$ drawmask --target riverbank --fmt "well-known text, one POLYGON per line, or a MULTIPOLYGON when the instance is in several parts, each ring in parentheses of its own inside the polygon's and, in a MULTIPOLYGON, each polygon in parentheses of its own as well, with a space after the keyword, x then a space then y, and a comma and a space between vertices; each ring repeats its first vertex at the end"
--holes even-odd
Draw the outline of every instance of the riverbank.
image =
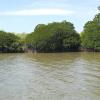
POLYGON ((30 50, 19 52, 0 52, 1 53, 67 53, 76 52, 74 53, 79 52, 100 52, 100 50, 96 50, 86 49, 82 50, 84 49, 79 49, 81 50, 76 51, 78 50, 66 51, 62 52, 64 51, 61 52, 57 51, 55 52, 56 51, 50 52, 39 52, 35 50, 35 51, 30 50))

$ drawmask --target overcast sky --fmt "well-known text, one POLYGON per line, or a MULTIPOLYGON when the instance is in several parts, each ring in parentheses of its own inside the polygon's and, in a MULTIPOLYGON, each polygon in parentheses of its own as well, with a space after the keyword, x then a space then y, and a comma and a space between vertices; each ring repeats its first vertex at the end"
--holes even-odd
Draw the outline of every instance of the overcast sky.
POLYGON ((99 6, 100 4, 100 0, 0 0, 0 30, 3 30, 13 32, 29 32, 33 31, 35 26, 38 24, 43 23, 47 23, 45 24, 55 21, 61 21, 65 20, 69 21, 73 23, 76 29, 76 31, 81 32, 83 29, 84 24, 89 20, 93 20, 92 19, 97 12, 97 6, 99 6))

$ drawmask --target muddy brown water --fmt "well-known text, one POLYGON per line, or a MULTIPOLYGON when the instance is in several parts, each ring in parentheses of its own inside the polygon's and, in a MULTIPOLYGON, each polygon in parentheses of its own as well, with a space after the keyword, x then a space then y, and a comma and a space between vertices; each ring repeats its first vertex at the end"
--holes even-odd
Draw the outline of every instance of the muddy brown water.
POLYGON ((34 54, 30 53, 28 54, 0 54, 0 100, 100 100, 100 53, 96 53, 90 52, 91 53, 81 52, 75 52, 73 53, 44 53, 34 54))

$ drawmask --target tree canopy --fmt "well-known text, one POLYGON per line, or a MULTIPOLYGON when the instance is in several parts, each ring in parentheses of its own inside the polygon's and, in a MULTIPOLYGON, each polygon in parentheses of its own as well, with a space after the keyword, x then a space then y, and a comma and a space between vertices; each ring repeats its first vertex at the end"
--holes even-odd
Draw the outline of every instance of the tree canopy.
POLYGON ((27 36, 26 40, 27 42, 28 48, 31 48, 38 51, 39 52, 53 52, 66 51, 73 50, 73 51, 78 49, 80 45, 80 37, 78 33, 74 30, 74 28, 73 24, 69 22, 64 21, 62 22, 56 22, 50 23, 47 25, 41 24, 37 25, 34 31, 35 32, 33 32, 27 36))
POLYGON ((98 13, 92 21, 88 21, 86 24, 85 23, 84 30, 81 35, 82 45, 83 47, 87 49, 100 50, 100 13, 98 13))
POLYGON ((19 52, 23 50, 21 50, 22 48, 21 47, 20 38, 14 34, 13 33, 9 33, 8 31, 8 33, 3 31, 0 31, 0 52, 19 52))
POLYGON ((65 21, 65 20, 61 22, 55 22, 47 24, 39 24, 35 27, 34 31, 29 34, 24 34, 26 33, 20 34, 15 34, 10 32, 0 31, 0 52, 25 52, 25 50, 30 50, 40 52, 61 52, 74 51, 78 51, 81 46, 84 51, 84 49, 89 50, 96 51, 100 51, 100 13, 98 13, 94 18, 93 20, 89 21, 84 25, 84 29, 81 35, 77 33, 75 29, 73 24, 70 22, 65 21))

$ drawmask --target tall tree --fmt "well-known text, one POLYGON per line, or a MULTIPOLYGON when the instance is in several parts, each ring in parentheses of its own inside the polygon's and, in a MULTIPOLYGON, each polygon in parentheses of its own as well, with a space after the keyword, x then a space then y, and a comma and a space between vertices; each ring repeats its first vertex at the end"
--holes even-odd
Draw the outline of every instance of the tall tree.
POLYGON ((78 33, 74 30, 74 28, 73 24, 69 22, 64 21, 62 22, 57 22, 49 23, 48 25, 40 24, 36 26, 35 31, 28 35, 26 39, 29 42, 27 42, 29 49, 30 47, 38 51, 39 52, 56 52, 61 51, 59 52, 63 51, 76 50, 79 48, 80 44, 80 37, 78 33))
POLYGON ((100 50, 100 13, 98 13, 92 21, 88 21, 85 25, 84 28, 84 30, 81 35, 82 42, 82 46, 87 49, 96 50, 100 50))

